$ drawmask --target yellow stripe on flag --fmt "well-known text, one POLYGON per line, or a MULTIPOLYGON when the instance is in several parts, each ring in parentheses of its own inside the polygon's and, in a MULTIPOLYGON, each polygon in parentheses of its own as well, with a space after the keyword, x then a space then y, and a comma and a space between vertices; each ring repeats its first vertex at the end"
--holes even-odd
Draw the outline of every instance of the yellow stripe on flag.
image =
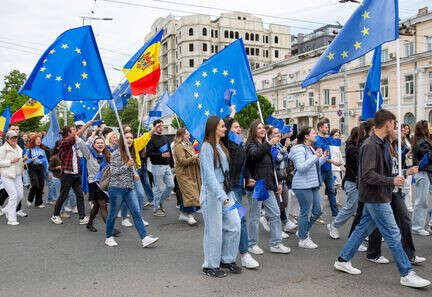
POLYGON ((148 47, 134 65, 130 70, 123 68, 123 72, 124 72, 129 82, 131 83, 140 79, 146 76, 154 71, 160 67, 159 59, 160 43, 161 42, 157 42, 148 47))

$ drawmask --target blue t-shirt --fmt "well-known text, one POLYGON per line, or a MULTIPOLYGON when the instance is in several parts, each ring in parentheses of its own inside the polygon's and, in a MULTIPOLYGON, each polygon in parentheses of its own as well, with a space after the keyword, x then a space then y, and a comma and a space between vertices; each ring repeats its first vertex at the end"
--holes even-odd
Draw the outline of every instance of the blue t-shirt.
MULTIPOLYGON (((316 148, 320 148, 323 150, 323 154, 326 150, 327 151, 329 152, 329 161, 331 158, 330 154, 330 150, 329 146, 332 145, 332 138, 328 137, 322 137, 317 135, 315 138, 315 146, 316 148)), ((323 172, 330 171, 332 170, 331 163, 327 162, 325 162, 321 167, 321 171, 323 172)))

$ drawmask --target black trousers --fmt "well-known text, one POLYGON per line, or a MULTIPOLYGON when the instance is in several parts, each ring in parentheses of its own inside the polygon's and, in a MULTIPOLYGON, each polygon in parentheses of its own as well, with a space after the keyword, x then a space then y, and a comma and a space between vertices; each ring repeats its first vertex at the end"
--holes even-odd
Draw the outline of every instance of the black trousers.
POLYGON ((177 206, 183 205, 183 201, 182 194, 180 190, 179 185, 175 174, 174 176, 174 189, 176 196, 177 202, 177 206))
POLYGON ((71 188, 72 188, 76 196, 77 205, 79 217, 81 219, 85 218, 85 213, 84 198, 82 190, 81 181, 81 174, 71 174, 63 173, 62 177, 60 178, 61 182, 60 194, 59 198, 56 202, 54 210, 54 216, 59 216, 61 211, 62 206, 66 199, 71 188))
POLYGON ((89 198, 91 195, 92 199, 88 199, 94 202, 93 206, 90 212, 89 221, 89 225, 93 224, 93 222, 100 210, 101 216, 104 222, 106 222, 107 212, 107 207, 108 197, 99 187, 96 182, 94 182, 89 184, 89 198))
MULTIPOLYGON (((391 204, 390 204, 394 214, 395 220, 400 230, 401 236, 401 240, 402 246, 409 259, 415 259, 415 249, 411 232, 411 220, 402 194, 399 192, 392 194, 392 200, 391 204)), ((375 259, 381 256, 381 251, 382 237, 379 231, 377 232, 374 231, 369 237, 369 244, 367 254, 368 259, 375 259)))
MULTIPOLYGON (((4 204, 8 197, 9 197, 7 191, 4 189, 0 189, 0 207, 3 207, 4 204)), ((20 201, 17 206, 16 211, 19 212, 17 211, 21 210, 21 208, 22 202, 20 201)))
POLYGON ((44 203, 42 199, 43 195, 43 191, 45 183, 45 176, 44 169, 42 165, 38 164, 39 165, 33 165, 29 166, 28 174, 29 173, 31 187, 28 194, 28 201, 32 203, 35 199, 35 206, 38 206, 44 203))

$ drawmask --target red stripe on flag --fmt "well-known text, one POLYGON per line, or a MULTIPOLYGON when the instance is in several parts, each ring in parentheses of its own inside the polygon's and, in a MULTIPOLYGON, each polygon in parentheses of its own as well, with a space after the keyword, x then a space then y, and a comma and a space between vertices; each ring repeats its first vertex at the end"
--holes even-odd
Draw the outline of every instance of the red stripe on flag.
POLYGON ((157 69, 144 77, 138 80, 131 83, 130 83, 132 95, 137 96, 135 95, 148 94, 156 94, 157 88, 158 82, 159 84, 160 74, 160 68, 157 68, 157 69))
POLYGON ((21 108, 14 113, 11 118, 10 123, 11 124, 23 121, 26 119, 25 116, 23 109, 21 108))

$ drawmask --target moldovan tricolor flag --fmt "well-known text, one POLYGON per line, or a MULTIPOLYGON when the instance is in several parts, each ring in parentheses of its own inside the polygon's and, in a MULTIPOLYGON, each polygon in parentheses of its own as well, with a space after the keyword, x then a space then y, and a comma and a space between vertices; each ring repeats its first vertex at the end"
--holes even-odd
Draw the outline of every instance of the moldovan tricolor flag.
POLYGON ((12 115, 10 123, 12 124, 15 123, 19 122, 35 117, 41 117, 45 115, 45 110, 42 104, 37 101, 30 99, 19 109, 12 115))
POLYGON ((158 84, 160 77, 160 64, 159 60, 160 44, 163 34, 163 30, 160 30, 155 36, 145 43, 143 47, 129 60, 123 68, 123 71, 130 84, 132 95, 136 96, 143 94, 156 94, 158 84))

